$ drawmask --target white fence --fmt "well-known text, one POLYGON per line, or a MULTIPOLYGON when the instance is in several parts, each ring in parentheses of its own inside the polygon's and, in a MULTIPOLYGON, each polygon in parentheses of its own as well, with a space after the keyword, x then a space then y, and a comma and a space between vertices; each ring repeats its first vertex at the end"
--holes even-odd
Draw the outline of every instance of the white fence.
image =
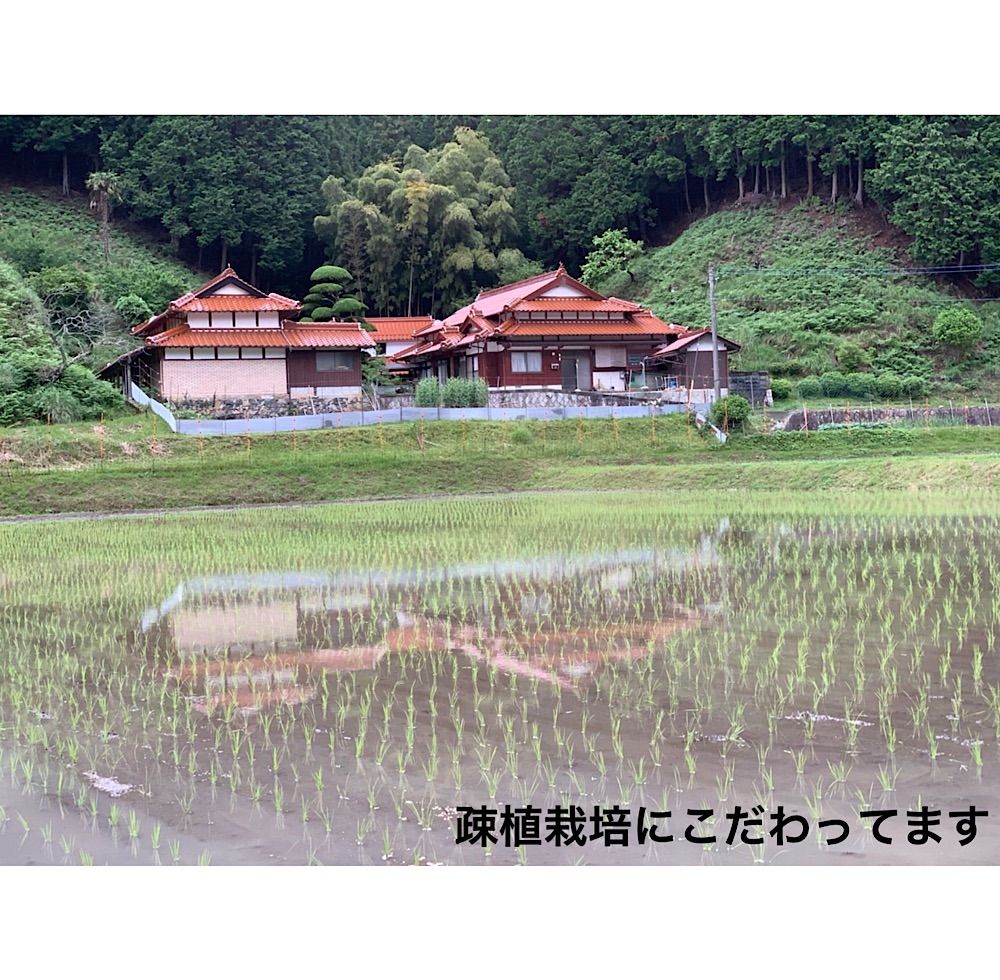
MULTIPOLYGON (((131 384, 132 401, 151 410, 165 421, 172 431, 180 434, 209 436, 220 435, 274 434, 325 428, 347 427, 427 420, 523 421, 532 420, 638 418, 671 414, 686 411, 683 404, 652 403, 640 405, 583 405, 570 407, 468 408, 419 408, 405 407, 376 411, 351 411, 320 414, 222 420, 212 419, 177 419, 170 410, 131 384)), ((690 408, 700 411, 708 406, 693 404, 690 408)))
POLYGON ((130 382, 130 400, 142 407, 147 408, 166 422, 173 432, 181 431, 178 427, 178 421, 172 412, 165 406, 149 396, 133 382, 130 382))

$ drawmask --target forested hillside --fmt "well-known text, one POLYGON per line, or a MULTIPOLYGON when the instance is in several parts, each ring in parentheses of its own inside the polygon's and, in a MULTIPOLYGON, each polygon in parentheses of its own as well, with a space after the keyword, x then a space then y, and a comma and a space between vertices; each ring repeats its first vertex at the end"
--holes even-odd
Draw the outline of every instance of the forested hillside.
MULTIPOLYGON (((349 270, 369 314, 445 314, 483 288, 524 277, 560 261, 579 274, 597 237, 615 228, 646 248, 643 257, 601 287, 645 301, 674 322, 705 323, 705 267, 719 264, 720 327, 745 345, 740 365, 803 379, 831 372, 885 374, 911 380, 910 389, 964 394, 992 390, 1000 357, 991 295, 1000 285, 1000 124, 995 117, 765 116, 117 116, 0 118, 0 251, 5 353, 19 331, 47 336, 47 357, 68 366, 97 365, 128 343, 126 328, 229 262, 258 286, 302 298, 314 268, 330 260, 349 270), (960 300, 977 316, 956 325, 938 324, 938 312, 960 300), (936 275, 907 278, 889 270, 931 265, 936 275), (866 275, 842 273, 863 265, 866 275)), ((0 378, 8 406, 0 420, 58 414, 22 399, 24 387, 45 388, 60 372, 25 372, 23 364, 0 378)))
MULTIPOLYGON (((294 290, 324 256, 324 245, 313 233, 314 218, 329 211, 319 188, 329 176, 342 180, 350 194, 365 170, 387 160, 408 185, 422 178, 404 159, 411 144, 428 151, 445 146, 459 126, 470 127, 487 139, 508 179, 514 227, 506 243, 546 266, 561 260, 577 269, 595 235, 617 226, 654 245, 678 217, 758 194, 779 199, 802 196, 863 203, 872 197, 913 240, 913 259, 926 263, 966 265, 995 262, 1000 256, 1000 118, 976 117, 782 116, 388 116, 8 117, 0 119, 0 171, 16 182, 41 179, 57 189, 84 191, 87 174, 100 170, 117 174, 121 214, 145 222, 188 262, 214 271, 228 259, 268 289, 294 290)), ((445 172, 438 181, 460 202, 466 190, 445 172)), ((408 241, 422 230, 412 223, 392 231, 408 241)), ((486 285, 497 278, 497 269, 481 269, 475 277, 486 285)), ((369 213, 371 238, 383 232, 376 215, 369 213)), ((447 247, 448 229, 440 228, 438 238, 447 247)))
POLYGON ((127 330, 197 282, 193 272, 132 231, 114 226, 108 227, 106 253, 100 224, 81 195, 63 197, 0 184, 0 425, 30 420, 68 421, 96 416, 123 404, 113 387, 97 380, 91 371, 136 344, 127 330))

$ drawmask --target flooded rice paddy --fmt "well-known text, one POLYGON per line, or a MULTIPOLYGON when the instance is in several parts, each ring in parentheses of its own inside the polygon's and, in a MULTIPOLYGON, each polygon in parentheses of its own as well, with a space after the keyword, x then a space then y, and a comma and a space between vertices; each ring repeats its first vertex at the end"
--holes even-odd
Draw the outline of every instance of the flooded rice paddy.
POLYGON ((851 500, 720 494, 685 501, 634 493, 385 503, 0 526, 0 862, 8 864, 831 864, 994 863, 1000 860, 1000 686, 997 511, 989 502, 932 499, 916 494, 851 500), (509 842, 498 817, 492 840, 455 843, 463 806, 501 811, 538 807, 541 844, 509 842), (940 810, 939 842, 913 843, 907 811, 940 810), (972 807, 990 812, 964 847, 953 816, 972 807), (578 825, 556 845, 549 810, 580 808, 578 825), (785 829, 793 844, 772 833, 779 808, 803 819, 785 829), (626 809, 627 847, 604 836, 626 809), (899 811, 875 827, 877 810, 899 811))

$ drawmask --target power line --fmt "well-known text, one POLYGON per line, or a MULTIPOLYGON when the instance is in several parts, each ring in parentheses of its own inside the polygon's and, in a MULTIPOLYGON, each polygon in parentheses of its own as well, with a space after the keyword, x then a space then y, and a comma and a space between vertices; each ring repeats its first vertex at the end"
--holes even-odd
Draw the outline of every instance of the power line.
POLYGON ((894 277, 931 276, 993 272, 1000 272, 1000 263, 983 263, 982 264, 959 266, 928 266, 905 269, 898 269, 887 267, 844 266, 776 268, 772 267, 764 268, 723 265, 716 267, 718 275, 724 274, 732 276, 762 276, 799 277, 823 275, 894 277))

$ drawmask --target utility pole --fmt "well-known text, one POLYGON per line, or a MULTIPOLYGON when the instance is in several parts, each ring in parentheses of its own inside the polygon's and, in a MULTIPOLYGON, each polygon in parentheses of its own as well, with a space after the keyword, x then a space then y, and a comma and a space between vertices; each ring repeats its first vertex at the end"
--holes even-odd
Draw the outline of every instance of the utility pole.
POLYGON ((716 277, 714 264, 710 264, 708 268, 708 290, 712 343, 712 362, 714 393, 714 399, 718 401, 721 397, 721 391, 719 363, 716 302, 715 297, 715 291, 716 277))

